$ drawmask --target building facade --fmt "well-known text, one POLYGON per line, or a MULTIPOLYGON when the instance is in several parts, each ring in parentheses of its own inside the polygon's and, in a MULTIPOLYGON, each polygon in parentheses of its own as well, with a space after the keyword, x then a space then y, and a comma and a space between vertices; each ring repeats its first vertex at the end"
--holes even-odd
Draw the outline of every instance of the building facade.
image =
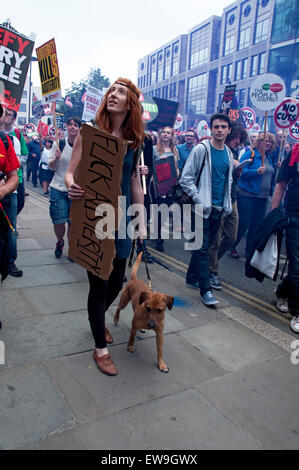
MULTIPOLYGON (((252 106, 249 93, 250 87, 256 76, 269 72, 280 76, 285 82, 288 95, 299 96, 299 63, 298 0, 238 0, 224 9, 221 17, 213 16, 197 25, 187 33, 178 37, 138 61, 138 86, 147 94, 179 102, 179 110, 184 120, 183 129, 195 125, 199 120, 208 119, 219 108, 225 87, 229 83, 236 84, 236 94, 240 107, 252 106)), ((262 126, 263 112, 255 109, 258 121, 262 126)), ((270 129, 275 125, 270 111, 268 115, 270 129)))

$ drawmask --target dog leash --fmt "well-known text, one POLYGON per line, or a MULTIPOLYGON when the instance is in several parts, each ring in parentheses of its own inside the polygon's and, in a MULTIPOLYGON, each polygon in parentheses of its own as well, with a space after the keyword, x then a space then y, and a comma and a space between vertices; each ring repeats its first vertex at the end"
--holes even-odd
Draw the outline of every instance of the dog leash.
MULTIPOLYGON (((147 278, 149 288, 152 290, 151 283, 151 281, 148 267, 146 255, 144 248, 144 244, 142 241, 142 249, 145 263, 147 278)), ((132 259, 133 259, 136 242, 135 238, 132 243, 131 251, 129 259, 128 267, 131 268, 132 266, 132 259)))
POLYGON ((151 291, 152 291, 151 281, 148 267, 147 258, 144 246, 144 242, 142 240, 141 246, 142 244, 142 248, 145 264, 147 277, 148 285, 151 291))

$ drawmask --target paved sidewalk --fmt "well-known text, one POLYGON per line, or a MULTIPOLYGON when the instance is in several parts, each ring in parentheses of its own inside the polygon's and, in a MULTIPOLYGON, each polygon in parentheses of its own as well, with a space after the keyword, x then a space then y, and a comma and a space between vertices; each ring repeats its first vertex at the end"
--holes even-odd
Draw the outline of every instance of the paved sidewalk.
MULTIPOLYGON (((299 365, 292 364, 291 359, 293 336, 284 333, 244 311, 231 306, 219 292, 220 305, 216 308, 204 307, 197 292, 187 288, 182 278, 156 264, 149 266, 153 289, 176 296, 174 308, 166 314, 164 358, 170 370, 168 374, 161 373, 156 366, 156 350, 154 332, 139 333, 134 354, 126 352, 132 314, 130 305, 121 313, 119 327, 112 325, 116 302, 108 311, 107 323, 115 340, 110 349, 119 370, 119 376, 108 377, 98 371, 92 358, 93 341, 89 326, 86 307, 88 287, 86 272, 79 266, 68 261, 66 248, 61 259, 54 258, 55 238, 48 212, 48 200, 31 193, 18 219, 18 253, 17 266, 25 271, 22 278, 8 277, 0 287, 0 318, 4 327, 0 331, 0 339, 5 345, 5 365, 0 366, 0 449, 169 449, 299 449, 299 416, 298 411, 299 365)), ((139 278, 146 280, 144 265, 139 269, 139 278)))

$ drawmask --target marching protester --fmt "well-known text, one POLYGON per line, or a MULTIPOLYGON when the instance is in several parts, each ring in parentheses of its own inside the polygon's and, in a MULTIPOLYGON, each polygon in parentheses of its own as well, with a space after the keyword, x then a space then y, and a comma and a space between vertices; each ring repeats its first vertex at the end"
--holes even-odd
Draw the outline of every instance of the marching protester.
POLYGON ((292 316, 290 323, 290 327, 294 333, 299 333, 299 144, 296 144, 285 160, 283 162, 278 175, 277 181, 272 200, 272 209, 278 208, 281 204, 284 195, 288 188, 285 207, 288 218, 288 223, 286 231, 286 244, 288 263, 288 274, 278 286, 276 292, 278 310, 285 311, 287 310, 281 306, 287 307, 289 312, 292 316))
MULTIPOLYGON (((17 199, 17 195, 16 191, 20 180, 16 171, 21 167, 17 157, 12 143, 9 137, 1 130, 0 131, 0 203, 2 206, 11 223, 14 230, 16 229, 17 199)), ((0 227, 0 261, 2 281, 6 277, 8 273, 12 273, 12 270, 14 243, 16 244, 16 238, 15 234, 12 230, 6 231, 1 222, 0 227), (13 233, 13 238, 10 234, 13 233), (6 261, 4 264, 4 258, 6 261)), ((0 128, 2 130, 5 120, 4 109, 0 103, 0 128)))
POLYGON ((64 239, 67 223, 67 235, 69 238, 69 216, 71 201, 68 196, 68 189, 65 182, 65 177, 71 157, 73 145, 81 127, 81 120, 76 117, 68 118, 67 125, 67 139, 64 141, 59 141, 59 149, 56 145, 56 141, 52 146, 51 157, 48 163, 49 169, 55 171, 54 176, 50 184, 50 213, 57 241, 55 251, 55 258, 61 258, 64 246, 64 239))
MULTIPOLYGON (((3 206, 8 215, 12 226, 14 230, 10 230, 7 235, 7 239, 9 248, 9 274, 14 277, 20 277, 23 275, 23 271, 17 267, 15 263, 17 258, 17 242, 18 234, 16 229, 17 225, 18 205, 22 196, 24 200, 24 195, 18 193, 18 188, 5 198, 3 202, 3 206)), ((14 150, 19 162, 19 167, 18 171, 19 185, 23 183, 19 182, 23 179, 23 174, 21 168, 21 146, 19 140, 12 131, 9 138, 13 146, 14 150)), ((6 114, 8 110, 6 109, 1 120, 0 127, 1 131, 8 135, 5 130, 6 114)), ((25 204, 21 202, 21 206, 25 204)))
POLYGON ((18 139, 21 151, 20 153, 21 155, 21 166, 18 171, 19 181, 19 185, 17 191, 17 214, 19 214, 24 207, 25 197, 28 193, 25 194, 24 177, 23 165, 26 163, 28 156, 28 150, 26 142, 24 137, 21 131, 15 126, 15 122, 17 117, 17 112, 9 109, 5 109, 5 118, 3 124, 5 133, 11 137, 15 137, 18 139))
MULTIPOLYGON (((168 157, 172 158, 176 171, 177 177, 179 173, 178 166, 178 153, 174 143, 174 131, 171 127, 167 126, 163 128, 161 133, 158 139, 158 143, 153 148, 153 165, 168 157)), ((157 188, 154 182, 153 187, 152 195, 153 203, 158 205, 165 204, 169 207, 173 203, 173 199, 172 188, 166 188, 165 193, 157 195, 157 188)), ((164 221, 162 219, 162 215, 159 211, 157 223, 158 224, 157 231, 156 249, 161 252, 164 252, 164 241, 161 232, 164 221)))
POLYGON ((34 187, 37 187, 37 181, 38 171, 41 154, 42 147, 38 135, 32 135, 31 139, 27 145, 28 149, 27 168, 27 181, 31 180, 30 179, 31 173, 32 175, 32 183, 34 187))
POLYGON ((239 217, 237 206, 237 202, 236 193, 238 181, 242 170, 238 171, 237 166, 239 165, 238 154, 238 147, 248 141, 248 136, 246 130, 237 123, 231 122, 231 132, 227 135, 225 143, 230 149, 233 155, 234 161, 233 179, 231 191, 232 207, 232 212, 226 215, 222 218, 220 227, 210 247, 210 284, 213 289, 217 290, 221 290, 221 283, 218 276, 219 272, 219 261, 224 254, 233 246, 237 238, 239 217))
MULTIPOLYGON (((215 305, 220 302, 212 295, 209 272, 210 254, 210 246, 220 226, 222 214, 232 213, 231 194, 232 173, 233 165, 233 156, 230 149, 225 145, 225 141, 231 129, 230 119, 225 114, 215 114, 211 117, 210 124, 212 138, 194 147, 184 167, 180 183, 181 187, 195 203, 203 205, 203 239, 201 248, 193 251, 190 260, 186 277, 187 286, 200 290, 201 298, 204 304, 208 306, 215 305), (197 176, 201 170, 201 177, 196 187, 197 176)), ((192 212, 192 230, 200 230, 194 223, 194 212, 192 212)))
POLYGON ((181 171, 194 145, 195 141, 195 131, 192 129, 188 129, 185 134, 184 136, 185 140, 185 143, 176 146, 179 155, 178 164, 179 170, 181 171))
POLYGON ((247 259, 253 247, 253 236, 258 224, 265 216, 268 198, 271 192, 274 169, 269 155, 275 146, 276 142, 273 134, 266 132, 264 141, 264 132, 258 135, 252 154, 251 149, 241 156, 240 163, 246 160, 251 160, 244 167, 237 188, 237 201, 239 217, 239 222, 237 239, 230 252, 230 256, 234 258, 240 258, 236 248, 248 228, 246 243, 246 257, 247 259), (264 163, 262 166, 262 155, 265 148, 265 156, 264 163))
MULTIPOLYGON (((134 158, 134 152, 143 143, 144 137, 141 108, 139 102, 140 91, 130 80, 123 78, 118 78, 108 90, 96 115, 95 122, 96 127, 117 137, 131 141, 124 159, 123 172, 121 184, 122 195, 130 201, 144 205, 143 191, 140 179, 140 173, 135 171, 134 158)), ((105 326, 105 313, 117 296, 122 288, 126 265, 126 261, 131 251, 131 241, 128 237, 124 240, 115 239, 116 256, 113 262, 113 269, 107 281, 87 271, 89 281, 88 310, 90 326, 95 342, 93 357, 100 371, 111 376, 118 374, 118 370, 111 357, 107 348, 107 343, 112 343, 113 339, 109 331, 105 326)), ((75 143, 69 167, 65 177, 70 199, 79 199, 84 196, 84 192, 74 181, 74 175, 82 154, 82 139, 79 133, 75 143)), ((142 239, 147 236, 144 224, 140 223, 139 230, 139 238, 142 239)))
POLYGON ((45 145, 41 153, 40 166, 39 174, 44 193, 44 197, 49 195, 49 184, 50 184, 52 180, 54 175, 54 171, 49 168, 48 164, 51 157, 52 151, 52 147, 53 143, 51 138, 46 136, 45 141, 45 145))

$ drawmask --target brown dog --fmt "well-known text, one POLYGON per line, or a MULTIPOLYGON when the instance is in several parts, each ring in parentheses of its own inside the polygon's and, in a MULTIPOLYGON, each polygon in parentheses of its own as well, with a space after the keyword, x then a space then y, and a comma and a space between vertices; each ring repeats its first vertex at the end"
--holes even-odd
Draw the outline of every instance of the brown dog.
POLYGON ((134 352, 134 341, 137 330, 148 329, 153 329, 156 333, 156 341, 158 366, 161 372, 167 373, 169 370, 162 358, 163 335, 163 331, 165 319, 165 311, 167 306, 170 311, 174 301, 174 297, 164 294, 153 292, 147 287, 145 283, 137 278, 137 273, 142 255, 142 251, 138 256, 132 270, 131 279, 127 286, 123 289, 117 310, 114 317, 115 325, 119 322, 120 311, 126 307, 131 299, 134 315, 132 321, 132 325, 131 332, 127 348, 129 352, 134 352))

